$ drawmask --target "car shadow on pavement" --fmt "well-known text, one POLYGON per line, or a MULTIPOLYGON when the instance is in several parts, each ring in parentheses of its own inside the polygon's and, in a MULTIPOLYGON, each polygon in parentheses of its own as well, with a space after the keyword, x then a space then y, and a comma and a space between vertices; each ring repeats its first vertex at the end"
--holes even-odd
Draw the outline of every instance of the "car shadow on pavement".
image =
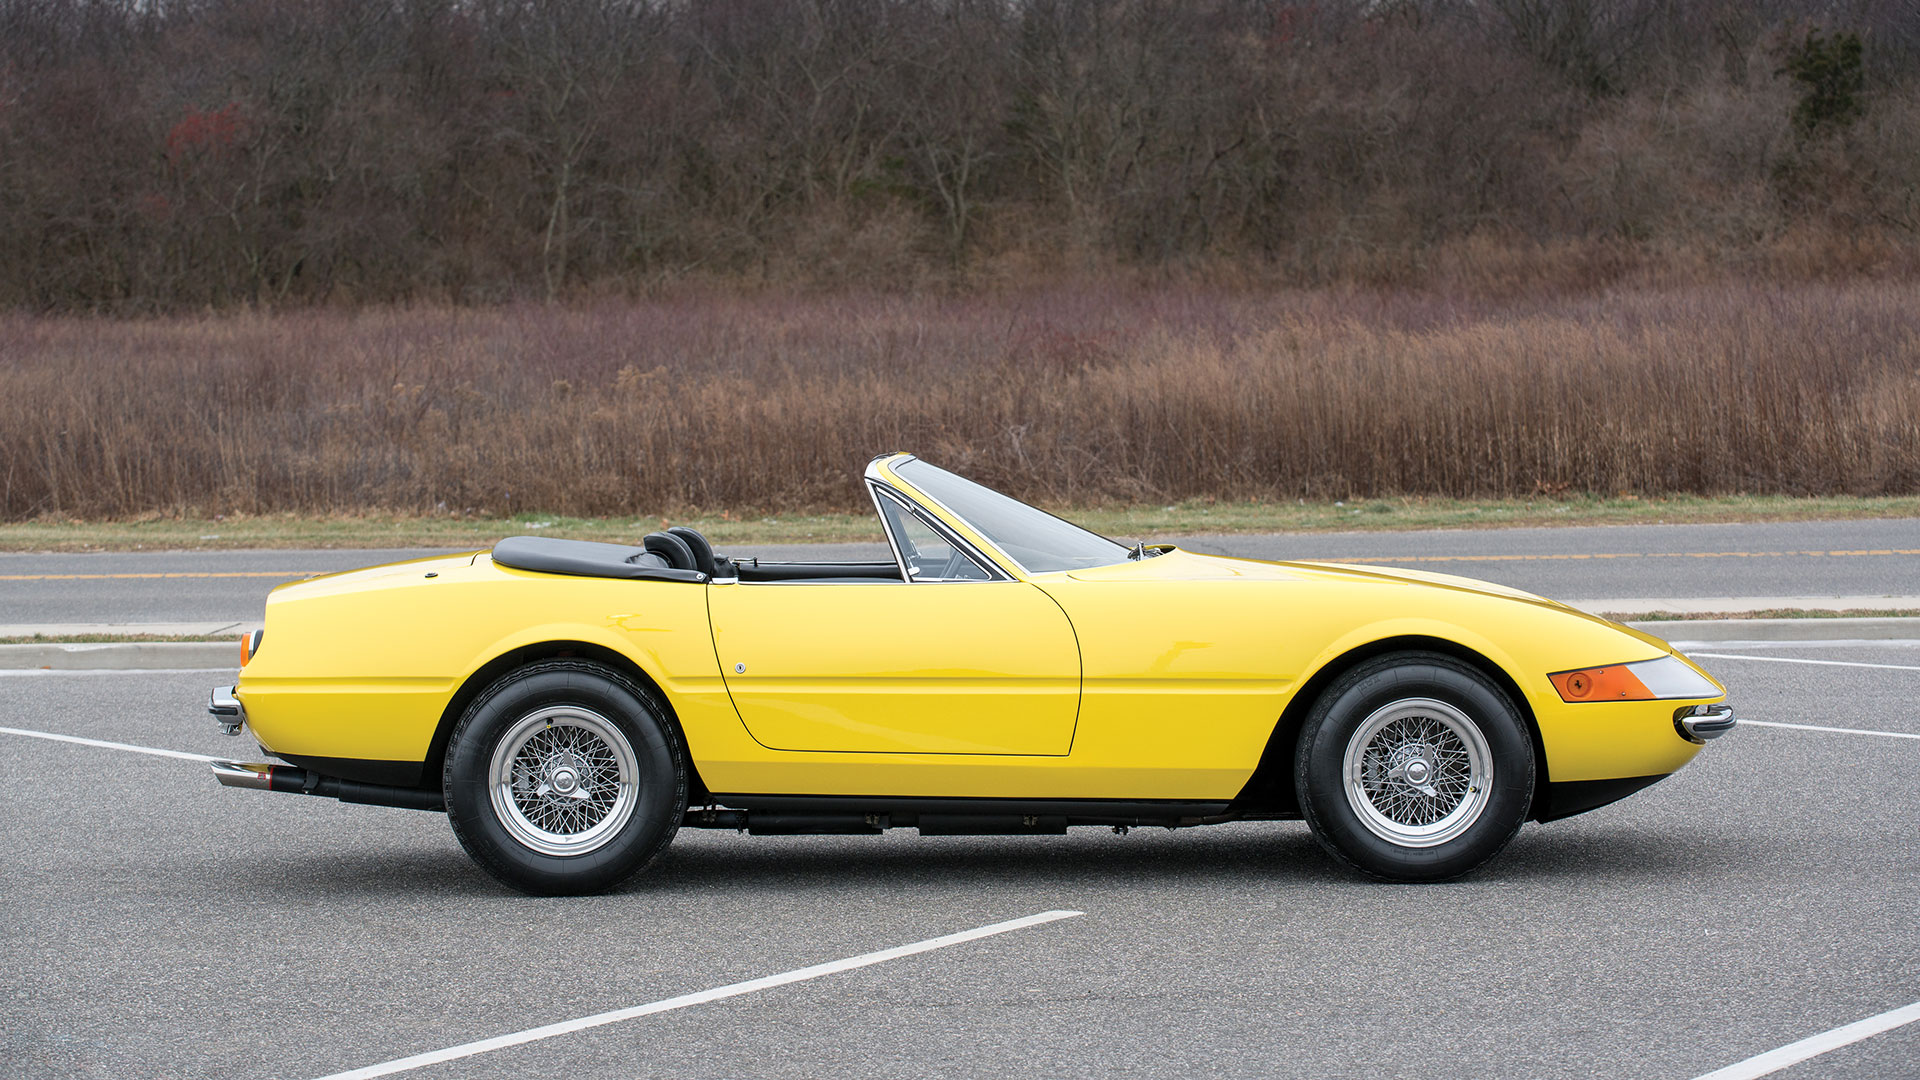
MULTIPOLYGON (((788 839, 776 845, 760 839, 733 844, 676 845, 650 872, 627 883, 622 892, 773 886, 783 890, 902 886, 917 881, 986 887, 1020 884, 1101 885, 1121 883, 1244 886, 1250 877, 1294 885, 1354 884, 1391 887, 1343 866, 1323 851, 1301 824, 1271 829, 1243 829, 1227 835, 1162 835, 1144 843, 1125 837, 978 838, 866 844, 847 838, 788 839)), ((1526 828, 1501 855, 1462 881, 1522 883, 1574 879, 1633 882, 1687 875, 1707 879, 1750 865, 1755 852, 1660 831, 1625 826, 1572 833, 1526 828)))
MULTIPOLYGON (((1087 831, 1063 837, 754 837, 684 833, 655 865, 614 890, 615 894, 702 895, 714 890, 833 891, 931 886, 990 889, 1034 885, 1092 887, 1116 885, 1245 887, 1251 878, 1280 886, 1354 885, 1394 889, 1342 866, 1324 852, 1300 823, 1228 828, 1123 836, 1087 831)), ((1741 838, 1702 839, 1634 825, 1572 829, 1528 826, 1502 854, 1461 881, 1518 884, 1574 880, 1625 884, 1679 876, 1708 879, 1749 870, 1768 853, 1741 838)), ((244 865, 222 867, 228 885, 254 895, 395 897, 517 895, 481 872, 449 837, 444 849, 353 849, 291 855, 285 862, 258 856, 244 865)))

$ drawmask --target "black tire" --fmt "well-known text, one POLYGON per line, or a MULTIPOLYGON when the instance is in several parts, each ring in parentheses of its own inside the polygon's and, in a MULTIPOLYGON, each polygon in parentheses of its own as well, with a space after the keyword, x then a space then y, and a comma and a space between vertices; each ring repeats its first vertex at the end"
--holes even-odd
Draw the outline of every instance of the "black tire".
POLYGON ((1303 815, 1319 843, 1336 859, 1367 874, 1392 881, 1437 881, 1460 877, 1487 862, 1511 840, 1530 811, 1536 777, 1533 744, 1525 721, 1506 693, 1479 670, 1441 653, 1405 652, 1369 659, 1335 680, 1318 699, 1303 724, 1295 755, 1295 782, 1303 815))
POLYGON ((508 886, 533 895, 578 895, 608 890, 646 867, 669 845, 684 815, 688 796, 688 773, 681 739, 661 706, 648 691, 609 667, 579 660, 546 660, 507 673, 471 703, 451 733, 443 774, 447 813, 456 837, 478 865, 508 886), (503 787, 490 782, 493 774, 507 779, 503 787))

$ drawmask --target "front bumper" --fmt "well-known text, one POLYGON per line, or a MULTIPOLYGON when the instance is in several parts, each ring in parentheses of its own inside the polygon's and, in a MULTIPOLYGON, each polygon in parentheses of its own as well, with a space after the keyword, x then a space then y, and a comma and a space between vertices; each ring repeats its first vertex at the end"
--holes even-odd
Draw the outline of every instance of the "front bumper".
POLYGON ((218 722, 224 734, 231 736, 238 736, 245 725, 247 717, 244 705, 235 696, 236 686, 214 687, 210 692, 208 711, 218 722))
POLYGON ((1738 723, 1731 706, 1723 703, 1685 707, 1675 714, 1675 727, 1684 738, 1696 743, 1702 743, 1720 736, 1733 729, 1738 723))

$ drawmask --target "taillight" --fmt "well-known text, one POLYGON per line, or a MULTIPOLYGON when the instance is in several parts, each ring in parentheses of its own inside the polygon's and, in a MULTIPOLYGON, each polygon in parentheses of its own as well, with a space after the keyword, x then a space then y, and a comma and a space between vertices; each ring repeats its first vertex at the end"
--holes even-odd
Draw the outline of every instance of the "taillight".
POLYGON ((264 636, 264 629, 257 629, 241 637, 241 667, 245 667, 252 658, 257 654, 264 636))

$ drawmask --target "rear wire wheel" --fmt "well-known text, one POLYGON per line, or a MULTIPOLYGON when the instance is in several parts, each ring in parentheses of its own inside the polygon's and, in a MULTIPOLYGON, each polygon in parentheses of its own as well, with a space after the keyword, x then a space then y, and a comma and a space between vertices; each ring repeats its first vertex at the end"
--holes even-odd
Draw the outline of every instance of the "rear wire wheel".
POLYGON ((687 804, 688 772, 679 736, 654 696, 615 670, 583 661, 550 659, 515 670, 490 687, 466 710, 450 737, 443 779, 450 823, 464 848, 483 869, 513 888, 537 895, 573 895, 607 890, 645 867, 663 851, 676 832, 687 804))
POLYGON ((1497 854, 1516 833, 1531 806, 1535 772, 1532 741, 1524 720, 1504 691, 1476 669, 1443 654, 1399 653, 1370 660, 1337 679, 1321 696, 1305 721, 1296 753, 1295 778, 1303 812, 1317 840, 1338 859, 1366 873, 1394 881, 1446 880, 1469 872, 1497 854))
POLYGON ((632 744, 614 723, 592 710, 576 705, 555 705, 533 711, 515 722, 495 744, 488 771, 488 787, 493 815, 516 841, 539 852, 557 856, 588 854, 611 842, 632 816, 636 804, 638 765, 632 744))

